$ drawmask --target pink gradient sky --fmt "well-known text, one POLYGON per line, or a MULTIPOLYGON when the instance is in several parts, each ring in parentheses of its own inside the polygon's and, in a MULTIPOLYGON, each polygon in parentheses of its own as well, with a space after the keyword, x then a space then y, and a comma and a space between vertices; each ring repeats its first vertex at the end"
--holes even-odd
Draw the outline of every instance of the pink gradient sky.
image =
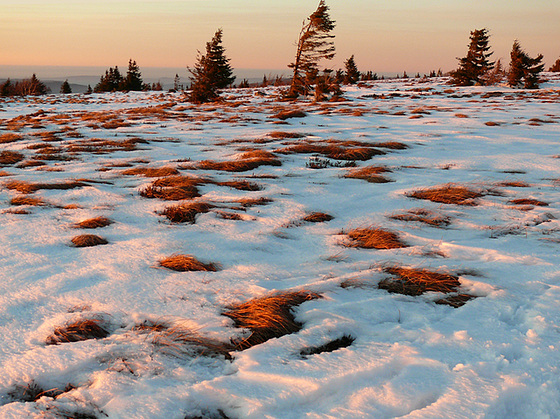
MULTIPOLYGON (((297 38, 302 22, 317 6, 318 0, 168 0, 154 1, 132 0, 60 0, 56 1, 26 0, 0 0, 0 65, 111 66, 117 65, 125 67, 129 58, 135 59, 141 67, 184 67, 195 62, 197 49, 204 49, 205 44, 220 26, 224 32, 223 43, 234 68, 284 69, 293 58, 297 38)), ((494 58, 500 58, 507 65, 512 44, 516 38, 530 55, 544 54, 547 68, 560 56, 560 0, 419 0, 327 0, 332 18, 336 21, 335 38, 337 56, 328 67, 341 68, 344 60, 354 53, 360 71, 421 73, 440 68, 446 72, 456 67, 458 57, 465 55, 470 30, 489 27, 494 58)))

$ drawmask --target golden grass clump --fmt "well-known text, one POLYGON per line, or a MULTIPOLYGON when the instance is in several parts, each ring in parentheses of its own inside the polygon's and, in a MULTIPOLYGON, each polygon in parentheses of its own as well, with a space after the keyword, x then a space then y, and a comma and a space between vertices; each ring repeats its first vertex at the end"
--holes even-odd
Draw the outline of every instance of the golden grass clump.
POLYGON ((28 194, 36 192, 38 190, 44 189, 45 190, 67 190, 85 186, 85 183, 80 181, 69 181, 57 183, 36 183, 17 180, 13 180, 8 182, 4 185, 7 189, 11 190, 15 190, 21 193, 28 194))
POLYGON ((181 272, 194 271, 206 271, 215 272, 219 270, 218 264, 213 263, 205 263, 201 262, 191 255, 176 254, 166 258, 159 261, 159 265, 168 269, 181 272))
POLYGON ((46 206, 47 204, 48 203, 41 198, 37 198, 25 196, 24 195, 22 196, 17 196, 11 199, 10 201, 10 205, 17 206, 25 206, 23 205, 32 206, 46 206))
POLYGON ((38 400, 44 396, 54 398, 65 392, 57 388, 46 390, 34 381, 32 379, 28 384, 24 385, 17 385, 11 390, 7 393, 10 398, 15 401, 22 402, 34 402, 38 400))
POLYGON ((106 217, 101 216, 93 218, 84 220, 78 223, 74 224, 73 228, 93 229, 98 228, 105 227, 113 223, 113 221, 106 217))
POLYGON ((344 176, 345 178, 360 179, 365 180, 371 183, 386 183, 391 182, 391 180, 381 175, 381 173, 391 172, 391 170, 387 168, 379 166, 367 166, 365 167, 359 168, 348 171, 344 176))
POLYGON ((21 153, 13 151, 3 151, 1 152, 0 153, 0 165, 12 165, 17 163, 24 159, 26 157, 21 153))
POLYGON ((288 110, 283 110, 274 115, 273 114, 273 118, 284 120, 291 118, 302 118, 307 116, 307 115, 304 111, 300 110, 292 110, 286 109, 288 110))
POLYGON ((267 136, 274 139, 288 139, 302 138, 306 136, 303 134, 291 132, 278 131, 274 131, 269 133, 268 132, 267 136))
POLYGON ((526 187, 528 187, 532 186, 528 183, 523 181, 504 181, 499 183, 498 182, 497 186, 504 187, 517 187, 521 188, 526 187))
POLYGON ((384 272, 392 275, 397 278, 384 279, 378 283, 378 288, 387 290, 392 293, 397 293, 405 295, 417 296, 427 292, 453 293, 461 286, 457 276, 445 273, 430 271, 422 269, 417 269, 394 266, 384 268, 384 272))
POLYGON ((448 184, 437 187, 413 191, 407 194, 408 197, 418 199, 429 200, 437 203, 450 204, 474 206, 477 205, 474 199, 484 196, 484 194, 470 189, 464 186, 453 184, 448 184))
POLYGON ((302 325, 296 321, 292 309, 306 301, 313 300, 322 297, 318 294, 307 291, 297 291, 278 294, 266 297, 258 298, 239 304, 232 306, 222 314, 232 319, 236 327, 249 329, 252 334, 248 337, 235 342, 236 349, 243 350, 265 342, 270 339, 280 337, 301 330, 302 325))
POLYGON ((61 343, 77 342, 92 339, 99 339, 107 337, 110 334, 105 325, 102 325, 100 319, 84 319, 56 328, 51 335, 46 338, 46 345, 55 345, 61 343))
POLYGON ((169 176, 178 175, 179 171, 175 168, 171 167, 162 167, 158 168, 144 167, 136 167, 138 168, 133 168, 125 170, 121 173, 124 175, 141 175, 145 177, 165 177, 169 176))
POLYGON ((418 209, 412 209, 404 213, 391 215, 387 218, 389 218, 401 221, 412 222, 421 222, 427 224, 431 226, 440 227, 444 227, 448 226, 451 222, 451 218, 446 216, 442 216, 433 211, 431 211, 426 209, 420 208, 418 209))
POLYGON ((303 218, 303 221, 308 222, 315 223, 326 222, 330 221, 335 218, 333 216, 326 213, 320 212, 311 212, 303 218))
POLYGON ((11 173, 1 170, 0 171, 0 177, 12 176, 11 175, 11 173))
POLYGON ((214 206, 210 204, 203 202, 196 202, 194 203, 182 204, 171 206, 166 208, 161 212, 159 214, 164 216, 170 221, 174 223, 187 223, 194 224, 196 221, 196 215, 209 212, 214 206))
POLYGON ((346 246, 369 249, 393 249, 409 247, 406 243, 402 241, 396 233, 383 229, 372 227, 365 228, 357 228, 347 232, 348 236, 352 241, 346 246))
POLYGON ((13 133, 5 133, 0 135, 0 144, 3 144, 15 142, 24 139, 21 135, 13 133))
POLYGON ((268 205, 268 204, 273 202, 273 200, 269 198, 263 197, 259 197, 261 198, 243 198, 236 201, 235 202, 239 203, 243 208, 247 208, 255 206, 268 205))
POLYGON ((226 181, 215 183, 220 186, 224 186, 244 191, 258 191, 262 190, 262 187, 256 183, 245 180, 234 180, 230 181, 226 181))
POLYGON ((75 237, 71 239, 72 244, 76 247, 91 247, 99 245, 103 245, 108 244, 107 240, 99 236, 90 234, 86 234, 84 235, 80 235, 75 237))
POLYGON ((211 160, 200 161, 197 166, 198 169, 234 172, 242 172, 256 169, 261 166, 281 166, 281 162, 276 155, 268 151, 262 150, 254 150, 241 154, 237 160, 218 162, 211 160))
POLYGON ((140 196, 147 198, 155 198, 170 201, 175 201, 191 199, 202 196, 196 186, 188 185, 177 187, 160 187, 151 185, 146 187, 139 192, 140 196))
POLYGON ((549 204, 543 201, 538 200, 536 199, 526 198, 522 198, 520 199, 516 199, 508 201, 509 204, 518 205, 522 205, 541 206, 548 206, 549 204))

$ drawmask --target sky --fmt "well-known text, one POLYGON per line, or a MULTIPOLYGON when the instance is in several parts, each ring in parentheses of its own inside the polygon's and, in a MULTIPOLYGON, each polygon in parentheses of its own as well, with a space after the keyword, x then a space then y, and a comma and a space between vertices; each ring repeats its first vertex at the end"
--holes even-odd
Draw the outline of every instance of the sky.
MULTIPOLYGON (((0 66, 86 66, 126 68, 129 58, 135 59, 140 67, 163 67, 184 68, 195 63, 198 50, 202 50, 218 28, 223 28, 223 44, 234 68, 283 69, 288 73, 287 66, 294 58, 296 43, 303 20, 316 9, 319 0, 150 0, 0 0, 0 66)), ((342 68, 345 60, 353 54, 360 71, 424 73, 441 68, 445 72, 457 67, 457 58, 466 55, 470 31, 486 27, 491 33, 490 43, 496 59, 500 58, 507 65, 513 40, 518 39, 525 50, 532 56, 542 52, 547 69, 560 55, 560 0, 372 0, 327 0, 331 18, 337 22, 334 32, 337 57, 325 65, 332 69, 342 68)))

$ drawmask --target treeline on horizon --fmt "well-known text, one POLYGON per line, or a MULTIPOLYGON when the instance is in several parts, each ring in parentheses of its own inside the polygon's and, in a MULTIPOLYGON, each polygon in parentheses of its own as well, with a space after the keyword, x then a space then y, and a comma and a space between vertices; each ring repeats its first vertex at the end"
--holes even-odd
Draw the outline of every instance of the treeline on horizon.
MULTIPOLYGON (((282 92, 285 99, 296 99, 301 96, 313 95, 316 101, 338 99, 342 94, 340 85, 385 79, 372 71, 360 72, 352 54, 344 63, 344 69, 335 70, 324 68, 319 71, 318 62, 332 59, 335 54, 334 37, 331 33, 335 26, 328 13, 329 9, 324 0, 320 0, 318 7, 304 22, 299 37, 294 62, 287 66, 293 70, 293 76, 285 80, 280 75, 273 78, 264 76, 262 83, 250 84, 245 78, 236 86, 234 82, 236 78, 225 54, 225 49, 222 45, 223 29, 218 29, 211 41, 206 44, 205 54, 198 52, 197 60, 193 68, 187 67, 191 83, 186 96, 187 101, 201 103, 216 100, 219 96, 218 91, 225 88, 238 88, 276 86, 290 86, 282 92)), ((542 53, 532 59, 522 48, 519 41, 515 39, 510 56, 509 66, 506 70, 500 60, 490 62, 489 30, 485 28, 472 31, 467 55, 459 60, 458 68, 448 73, 450 77, 449 83, 456 86, 491 85, 506 82, 511 88, 537 89, 540 81, 539 75, 544 69, 542 53)), ((89 85, 86 94, 103 92, 163 90, 161 83, 144 83, 137 62, 130 58, 127 73, 123 76, 117 66, 108 69, 94 88, 89 85)), ((0 85, 0 97, 42 95, 50 92, 47 86, 33 74, 32 78, 14 82, 9 79, 0 85)), ((179 75, 175 74, 173 91, 184 91, 179 75)), ((62 94, 73 93, 67 79, 59 89, 62 94)), ((443 76, 441 69, 422 75, 424 79, 443 76)), ((560 58, 547 71, 560 73, 560 58)), ((402 77, 397 74, 396 78, 409 78, 405 70, 402 77)), ((421 78, 419 72, 413 77, 421 78)))

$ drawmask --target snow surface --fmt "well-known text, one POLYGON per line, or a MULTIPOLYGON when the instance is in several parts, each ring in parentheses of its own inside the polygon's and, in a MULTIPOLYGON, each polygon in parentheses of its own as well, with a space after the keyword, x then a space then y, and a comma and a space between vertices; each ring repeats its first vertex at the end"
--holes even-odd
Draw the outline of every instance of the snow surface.
POLYGON ((19 193, 0 187, 0 418, 57 417, 79 413, 112 418, 174 418, 197 417, 264 418, 471 418, 560 418, 560 221, 560 76, 549 73, 538 91, 519 91, 504 86, 452 88, 443 79, 387 81, 345 88, 343 102, 321 104, 280 102, 276 87, 225 91, 225 103, 195 107, 184 102, 180 93, 148 93, 73 95, 0 101, 0 135, 11 132, 16 117, 38 113, 41 126, 19 128, 21 140, 0 145, 0 151, 18 151, 32 158, 30 145, 43 142, 36 134, 55 130, 60 140, 50 143, 56 147, 91 138, 116 139, 139 137, 148 141, 136 150, 100 154, 81 152, 71 161, 46 161, 49 168, 5 166, 1 184, 11 181, 50 182, 78 179, 104 181, 69 190, 39 190, 32 195, 49 201, 50 207, 24 207, 29 214, 15 214, 9 200, 19 193), (133 327, 147 320, 189 327, 200 335, 227 342, 244 334, 223 313, 230 305, 276 292, 306 289, 323 295, 294 309, 302 330, 232 354, 233 359, 195 355, 153 345, 153 335, 134 332, 133 327), (274 202, 238 211, 242 220, 221 219, 214 210, 197 216, 196 224, 172 224, 156 213, 172 203, 140 197, 138 192, 154 179, 122 175, 123 168, 98 169, 125 161, 137 166, 178 166, 182 174, 207 175, 217 180, 249 178, 264 190, 247 192, 210 184, 201 187, 202 200, 228 206, 241 197, 268 197, 274 202), (409 149, 393 150, 357 165, 381 165, 392 169, 389 183, 378 184, 343 177, 348 167, 308 168, 311 154, 278 154, 283 166, 262 166, 250 172, 234 173, 187 169, 199 160, 232 160, 247 147, 273 151, 304 139, 405 143, 409 149), (387 263, 445 272, 459 272, 462 291, 478 297, 457 308, 433 303, 442 295, 432 292, 415 297, 389 293, 377 287, 387 263), (407 197, 406 192, 452 182, 501 192, 479 198, 479 206, 446 205, 407 197), (374 225, 397 232, 412 247, 390 250, 343 247, 345 230, 374 225), (44 345, 54 328, 84 318, 100 318, 110 330, 109 337, 55 345, 44 345), (176 272, 158 267, 158 260, 179 252, 222 265, 219 272, 176 272), (387 217, 414 208, 427 208, 452 219, 447 229, 387 217), (48 389, 75 387, 55 398, 44 396, 32 403, 14 399, 14 389, 32 384, 48 389), (301 349, 318 346, 348 334, 356 339, 351 346, 302 358, 301 349), (130 124, 108 129, 80 116, 84 112, 116 113, 130 124), (70 246, 70 238, 85 233, 101 234, 110 244, 82 249, 70 246), (89 231, 72 228, 73 223, 101 215, 113 219, 111 226, 89 231), (272 116, 282 109, 302 108, 308 116, 280 123, 272 116), (311 210, 334 215, 333 221, 315 224, 299 222, 311 210), (515 207, 507 202, 520 197, 545 201, 549 206, 515 207), (305 134, 303 139, 271 139, 266 135, 274 130, 305 134), (148 112, 131 115, 130 109, 163 105, 166 118, 148 112), (84 138, 69 138, 59 131, 66 125, 75 128, 84 138), (528 187, 498 186, 503 181, 524 181, 528 187), (358 286, 340 287, 345 280, 358 286))

